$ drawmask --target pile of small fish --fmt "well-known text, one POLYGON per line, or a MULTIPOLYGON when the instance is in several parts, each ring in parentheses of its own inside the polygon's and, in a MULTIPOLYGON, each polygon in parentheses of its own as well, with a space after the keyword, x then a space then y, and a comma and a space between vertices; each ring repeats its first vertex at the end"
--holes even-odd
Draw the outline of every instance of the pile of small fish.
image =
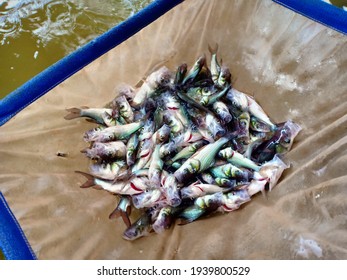
POLYGON ((230 70, 217 60, 217 51, 210 49, 212 59, 208 68, 205 54, 199 58, 190 69, 184 64, 180 65, 176 72, 172 72, 165 66, 152 73, 136 88, 126 85, 119 87, 115 98, 103 108, 90 108, 86 107, 66 109, 69 113, 64 119, 83 117, 99 125, 84 134, 84 140, 91 145, 82 151, 91 160, 90 173, 75 171, 88 179, 81 187, 86 188, 91 187, 117 195, 118 206, 110 215, 110 218, 121 217, 126 225, 123 238, 133 240, 146 235, 153 231, 159 233, 168 228, 177 220, 182 224, 189 223, 218 211, 225 212, 236 210, 243 204, 250 201, 252 196, 259 192, 264 193, 274 187, 287 166, 279 157, 290 149, 294 139, 301 129, 299 125, 290 120, 279 124, 273 123, 254 98, 232 87, 230 70), (138 208, 141 215, 131 223, 130 216, 132 207, 138 208))

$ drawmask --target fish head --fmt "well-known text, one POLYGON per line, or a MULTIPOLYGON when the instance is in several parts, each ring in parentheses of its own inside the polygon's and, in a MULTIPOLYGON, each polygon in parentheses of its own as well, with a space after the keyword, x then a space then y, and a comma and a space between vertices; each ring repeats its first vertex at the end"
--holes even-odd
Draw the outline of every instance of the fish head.
POLYGON ((94 128, 89 130, 85 132, 84 137, 83 137, 86 142, 91 142, 96 141, 93 139, 97 139, 100 134, 101 134, 103 129, 105 128, 101 126, 98 127, 94 128))
POLYGON ((150 219, 146 212, 145 214, 140 217, 135 223, 126 229, 123 233, 123 238, 127 240, 134 240, 143 236, 148 235, 148 234, 150 230, 150 219))
POLYGON ((153 230, 157 233, 161 233, 162 232, 170 227, 173 221, 172 209, 169 205, 168 207, 164 207, 161 209, 157 218, 153 224, 152 226, 153 230))
POLYGON ((231 88, 226 95, 226 97, 231 103, 235 108, 240 109, 244 111, 248 108, 248 100, 245 94, 233 88, 231 88))
POLYGON ((171 81, 172 77, 172 72, 165 66, 164 66, 159 69, 151 74, 148 78, 149 79, 148 82, 153 83, 157 86, 162 85, 168 84, 171 81))
POLYGON ((219 85, 224 87, 225 86, 231 83, 231 74, 229 68, 222 66, 221 69, 220 74, 217 81, 219 85))
POLYGON ((241 129, 247 129, 247 132, 249 127, 250 121, 250 116, 248 112, 243 112, 239 117, 239 122, 241 129))
POLYGON ((216 209, 220 206, 221 206, 223 199, 223 195, 221 192, 217 192, 215 193, 210 195, 206 195, 198 198, 195 200, 194 204, 202 209, 209 210, 207 211, 212 211, 216 209))
POLYGON ((209 97, 207 96, 203 96, 200 100, 200 104, 204 106, 207 106, 209 102, 209 97))
POLYGON ((171 128, 166 124, 164 124, 158 131, 158 133, 156 135, 156 142, 158 143, 162 143, 167 141, 169 137, 171 130, 171 128))
POLYGON ((251 116, 250 121, 250 127, 253 131, 262 132, 270 132, 271 130, 270 126, 269 125, 262 122, 255 117, 253 116, 251 116))
POLYGON ((190 173, 188 168, 187 167, 182 165, 179 169, 175 171, 174 176, 176 177, 177 181, 181 183, 182 182, 187 179, 191 176, 191 173, 190 173))
POLYGON ((265 179, 268 181, 269 185, 269 190, 272 190, 277 183, 282 174, 285 169, 289 168, 289 166, 283 162, 279 156, 275 155, 273 159, 269 161, 262 165, 258 173, 254 174, 259 177, 257 178, 258 180, 265 179))
POLYGON ((278 138, 278 143, 285 148, 289 148, 291 145, 293 141, 292 136, 290 130, 286 129, 282 129, 280 133, 279 140, 278 138))
POLYGON ((247 190, 245 189, 240 189, 242 190, 232 191, 224 195, 223 200, 223 204, 224 210, 228 211, 232 211, 238 209, 241 205, 242 204, 247 202, 250 201, 250 196, 247 190))
POLYGON ((215 177, 215 181, 218 186, 223 187, 230 188, 234 188, 236 185, 236 180, 233 180, 221 177, 217 177, 216 179, 215 177))
POLYGON ((151 138, 154 133, 155 128, 155 124, 154 121, 150 120, 146 120, 144 124, 138 131, 140 132, 139 139, 140 141, 145 140, 151 138))
POLYGON ((234 150, 231 148, 229 147, 224 149, 220 151, 219 151, 218 155, 223 158, 226 159, 230 159, 232 158, 234 154, 234 150))
POLYGON ((116 103, 116 99, 123 95, 124 96, 129 99, 133 99, 135 95, 135 89, 129 85, 127 84, 120 84, 119 86, 115 88, 115 95, 117 96, 113 102, 113 104, 116 103))
POLYGON ((165 191, 166 200, 168 204, 169 205, 173 207, 180 205, 181 201, 180 191, 178 189, 178 182, 175 176, 171 175, 168 175, 165 180, 163 186, 163 188, 165 191))

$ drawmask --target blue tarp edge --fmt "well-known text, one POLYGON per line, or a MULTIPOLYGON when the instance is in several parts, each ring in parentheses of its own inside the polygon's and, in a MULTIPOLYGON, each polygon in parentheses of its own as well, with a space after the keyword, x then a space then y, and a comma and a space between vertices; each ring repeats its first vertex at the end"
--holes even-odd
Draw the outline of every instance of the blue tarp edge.
POLYGON ((343 10, 343 9, 327 3, 321 0, 314 0, 316 1, 308 0, 273 0, 273 1, 290 9, 297 13, 298 13, 324 25, 330 27, 330 28, 347 35, 347 12, 343 10))
POLYGON ((36 257, 19 224, 8 205, 2 193, 0 191, 0 248, 4 255, 7 260, 35 260, 36 257))
POLYGON ((21 86, 1 100, 0 101, 0 126, 8 121, 19 112, 33 102, 66 79, 99 57, 111 49, 120 44, 149 24, 154 21, 177 5, 185 0, 155 0, 143 9, 129 18, 98 37, 57 62, 43 71, 21 86))

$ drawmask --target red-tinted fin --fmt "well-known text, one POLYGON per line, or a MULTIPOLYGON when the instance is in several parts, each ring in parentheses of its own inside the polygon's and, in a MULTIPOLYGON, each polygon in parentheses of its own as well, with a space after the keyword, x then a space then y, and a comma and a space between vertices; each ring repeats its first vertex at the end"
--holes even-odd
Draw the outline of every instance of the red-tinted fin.
POLYGON ((110 219, 112 219, 120 217, 121 213, 120 214, 120 209, 117 207, 110 213, 109 218, 110 219))
POLYGON ((130 216, 131 214, 131 206, 129 206, 131 205, 127 206, 126 210, 126 214, 130 216))
POLYGON ((87 154, 88 150, 90 150, 90 148, 85 148, 79 151, 82 153, 87 154))
POLYGON ((117 207, 109 216, 109 219, 113 219, 115 218, 122 217, 122 219, 125 224, 127 228, 131 226, 131 222, 129 217, 128 208, 130 208, 130 205, 127 209, 127 211, 125 212, 121 210, 117 207))
POLYGON ((94 176, 91 175, 87 173, 79 171, 75 171, 75 173, 80 174, 86 177, 87 179, 87 180, 84 184, 79 187, 84 188, 86 188, 93 187, 97 189, 99 189, 102 187, 95 185, 94 176))
POLYGON ((122 211, 120 211, 120 214, 122 218, 124 223, 125 223, 125 224, 128 229, 131 225, 131 222, 127 213, 122 211))
POLYGON ((77 108, 70 108, 65 110, 69 112, 69 114, 67 114, 64 118, 64 119, 69 120, 81 117, 81 109, 77 108))

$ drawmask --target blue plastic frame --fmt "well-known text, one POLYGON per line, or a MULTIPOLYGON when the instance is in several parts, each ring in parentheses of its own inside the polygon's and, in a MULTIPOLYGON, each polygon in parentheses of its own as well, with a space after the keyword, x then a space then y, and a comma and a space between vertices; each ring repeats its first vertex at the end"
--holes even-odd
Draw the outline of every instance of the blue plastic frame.
POLYGON ((72 75, 99 57, 124 41, 173 8, 185 0, 155 0, 143 9, 126 20, 90 42, 46 69, 8 95, 0 101, 0 126, 4 124, 19 112, 33 102, 53 88, 72 75))
POLYGON ((36 257, 27 240, 18 222, 9 207, 2 193, 0 191, 0 248, 4 255, 7 260, 35 260, 36 257))
POLYGON ((321 0, 273 0, 273 1, 286 7, 313 20, 329 27, 337 31, 347 35, 347 12, 340 8, 327 3, 321 0))

